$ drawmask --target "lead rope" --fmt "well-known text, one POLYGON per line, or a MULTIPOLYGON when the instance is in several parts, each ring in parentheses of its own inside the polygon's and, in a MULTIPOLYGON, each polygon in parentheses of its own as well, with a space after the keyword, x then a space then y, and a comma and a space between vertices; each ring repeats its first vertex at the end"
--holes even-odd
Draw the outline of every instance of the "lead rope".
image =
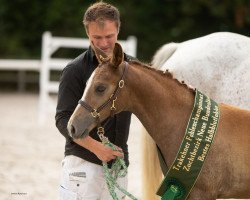
MULTIPOLYGON (((127 172, 127 167, 123 158, 117 157, 116 158, 112 165, 111 169, 108 168, 107 162, 102 161, 104 171, 104 175, 111 197, 112 195, 113 200, 119 200, 115 191, 115 187, 116 188, 121 191, 124 195, 122 198, 124 200, 127 195, 130 199, 135 200, 139 200, 136 198, 131 194, 123 188, 117 183, 117 179, 118 177, 121 178, 126 176, 127 172)), ((103 145, 110 147, 113 150, 117 150, 116 146, 110 142, 108 138, 104 136, 104 128, 100 126, 98 129, 97 133, 103 145)))

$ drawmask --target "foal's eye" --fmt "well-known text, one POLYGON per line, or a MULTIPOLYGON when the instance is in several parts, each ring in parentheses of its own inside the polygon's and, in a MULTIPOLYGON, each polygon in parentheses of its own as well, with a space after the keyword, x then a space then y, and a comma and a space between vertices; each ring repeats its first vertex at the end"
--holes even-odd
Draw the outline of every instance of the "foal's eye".
POLYGON ((103 93, 106 89, 107 88, 103 85, 98 85, 95 90, 97 93, 103 93))

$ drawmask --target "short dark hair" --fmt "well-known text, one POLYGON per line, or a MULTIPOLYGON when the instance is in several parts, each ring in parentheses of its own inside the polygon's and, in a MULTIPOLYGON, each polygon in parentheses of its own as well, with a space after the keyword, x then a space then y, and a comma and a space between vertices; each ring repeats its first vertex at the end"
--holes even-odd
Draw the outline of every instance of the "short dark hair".
POLYGON ((90 6, 86 11, 83 18, 83 23, 86 30, 87 32, 88 30, 88 26, 90 22, 98 22, 103 23, 104 20, 108 20, 113 21, 116 23, 118 31, 119 31, 121 22, 120 21, 120 14, 118 9, 114 6, 110 4, 100 1, 90 6))

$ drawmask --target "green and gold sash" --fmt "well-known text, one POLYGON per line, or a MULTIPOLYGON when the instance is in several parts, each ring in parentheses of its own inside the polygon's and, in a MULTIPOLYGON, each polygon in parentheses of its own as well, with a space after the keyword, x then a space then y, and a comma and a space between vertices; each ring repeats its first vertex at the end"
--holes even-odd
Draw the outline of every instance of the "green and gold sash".
POLYGON ((207 156, 217 130, 219 119, 220 114, 219 107, 217 103, 200 92, 201 91, 196 90, 196 93, 194 105, 186 130, 182 143, 180 147, 177 155, 172 165, 168 171, 160 187, 157 192, 158 195, 162 197, 162 200, 171 200, 176 199, 185 200, 191 191, 201 171, 203 165, 207 156))

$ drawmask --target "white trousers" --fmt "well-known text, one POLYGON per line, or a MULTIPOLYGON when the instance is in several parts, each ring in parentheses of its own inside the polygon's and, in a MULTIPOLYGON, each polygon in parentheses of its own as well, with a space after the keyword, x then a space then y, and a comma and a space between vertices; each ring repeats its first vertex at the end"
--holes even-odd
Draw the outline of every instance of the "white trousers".
MULTIPOLYGON (((59 196, 59 200, 112 200, 112 198, 107 187, 104 177, 103 170, 102 166, 90 162, 75 156, 71 155, 66 157, 62 162, 62 169, 61 182, 59 196)), ((127 189, 127 176, 123 178, 118 178, 117 183, 123 188, 127 189)), ((117 190, 116 191, 117 196, 118 194, 118 199, 125 199, 124 194, 117 190)))

